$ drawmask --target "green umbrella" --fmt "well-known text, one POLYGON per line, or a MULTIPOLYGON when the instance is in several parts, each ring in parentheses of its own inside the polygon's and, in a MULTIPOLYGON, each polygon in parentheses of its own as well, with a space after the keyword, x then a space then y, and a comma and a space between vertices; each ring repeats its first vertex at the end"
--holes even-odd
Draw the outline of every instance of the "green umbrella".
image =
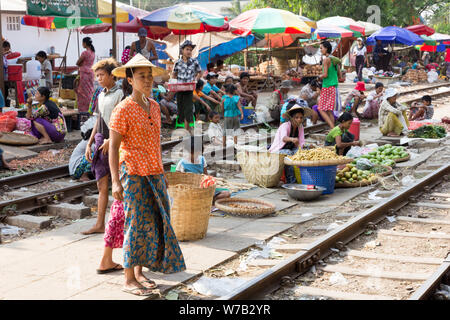
POLYGON ((433 39, 428 36, 424 35, 419 36, 426 42, 424 44, 432 46, 436 46, 437 45, 437 41, 433 39))

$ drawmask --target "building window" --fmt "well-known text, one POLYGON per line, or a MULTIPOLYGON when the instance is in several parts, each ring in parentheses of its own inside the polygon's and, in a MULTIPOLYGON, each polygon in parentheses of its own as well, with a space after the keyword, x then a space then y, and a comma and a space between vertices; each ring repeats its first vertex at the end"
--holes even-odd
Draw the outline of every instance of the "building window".
POLYGON ((8 16, 7 19, 7 30, 12 31, 20 31, 21 17, 19 16, 8 16))

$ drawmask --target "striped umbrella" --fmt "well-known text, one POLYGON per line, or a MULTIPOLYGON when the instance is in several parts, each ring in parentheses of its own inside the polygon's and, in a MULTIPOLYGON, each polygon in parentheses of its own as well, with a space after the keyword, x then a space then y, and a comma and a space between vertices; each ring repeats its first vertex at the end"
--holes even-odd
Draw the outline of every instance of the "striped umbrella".
MULTIPOLYGON (((44 28, 47 29, 60 29, 64 28, 71 29, 89 25, 93 25, 105 23, 112 23, 112 18, 82 18, 60 17, 55 17, 51 16, 47 17, 43 16, 32 16, 26 15, 22 17, 21 24, 24 25, 44 28)), ((112 4, 103 0, 98 0, 98 11, 99 15, 112 15, 112 4)), ((120 8, 116 8, 117 23, 127 22, 133 19, 133 16, 126 11, 120 8)))
POLYGON ((321 20, 317 22, 317 24, 318 28, 323 27, 335 26, 343 28, 349 30, 353 32, 353 36, 358 37, 362 37, 360 36, 365 35, 365 28, 354 20, 347 17, 335 16, 333 17, 329 17, 321 20))
POLYGON ((181 4, 156 10, 141 19, 141 22, 146 26, 156 26, 168 28, 175 34, 192 34, 204 32, 219 31, 229 30, 229 27, 226 18, 218 14, 210 12, 200 7, 192 5, 181 4))
POLYGON ((277 34, 281 33, 290 34, 312 33, 312 28, 308 24, 297 15, 291 12, 285 10, 269 8, 264 8, 262 9, 255 9, 244 12, 230 22, 230 26, 236 34, 247 35, 251 33, 264 34, 277 34))

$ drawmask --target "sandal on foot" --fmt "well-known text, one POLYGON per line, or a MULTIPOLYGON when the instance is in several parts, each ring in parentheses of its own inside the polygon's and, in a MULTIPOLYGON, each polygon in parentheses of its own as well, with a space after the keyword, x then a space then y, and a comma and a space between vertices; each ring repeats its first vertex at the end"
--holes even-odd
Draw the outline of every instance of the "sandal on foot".
POLYGON ((97 274, 107 274, 112 272, 119 271, 123 270, 123 267, 117 268, 121 265, 120 264, 117 264, 112 268, 107 269, 103 270, 99 269, 96 270, 97 274))
POLYGON ((149 296, 154 294, 152 291, 143 287, 142 288, 136 287, 132 289, 131 289, 124 287, 122 289, 123 293, 124 292, 139 296, 149 296))
POLYGON ((154 281, 150 280, 144 280, 146 281, 138 282, 142 285, 147 289, 152 289, 152 290, 158 287, 158 286, 154 281), (151 286, 146 286, 143 284, 148 284, 151 286))

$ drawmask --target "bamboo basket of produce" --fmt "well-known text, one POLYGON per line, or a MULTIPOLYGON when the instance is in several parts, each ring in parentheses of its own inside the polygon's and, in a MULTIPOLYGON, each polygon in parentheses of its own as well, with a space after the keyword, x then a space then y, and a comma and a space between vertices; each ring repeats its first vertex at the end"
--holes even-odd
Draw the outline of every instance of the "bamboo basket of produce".
POLYGON ((280 76, 284 74, 289 68, 288 60, 275 57, 273 57, 272 60, 273 60, 274 74, 280 76))
POLYGON ((216 186, 215 183, 206 187, 202 187, 203 175, 190 173, 168 172, 166 176, 169 184, 168 193, 171 199, 171 210, 170 214, 171 220, 171 224, 178 240, 181 241, 195 240, 204 238, 207 231, 213 198, 216 186))
POLYGON ((242 216, 252 217, 265 216, 271 214, 275 212, 275 206, 268 202, 257 199, 230 198, 229 198, 227 199, 221 199, 216 201, 215 205, 218 209, 222 211, 233 215, 242 216))
POLYGON ((320 76, 322 73, 322 67, 319 65, 306 65, 303 69, 303 76, 308 77, 313 77, 320 76))
POLYGON ((389 166, 395 166, 395 163, 409 160, 410 156, 405 150, 405 148, 400 146, 398 147, 392 146, 391 144, 387 144, 377 148, 376 150, 372 151, 367 154, 360 157, 360 158, 364 158, 369 159, 371 163, 375 164, 379 164, 389 166))
POLYGON ((268 188, 272 187, 276 187, 279 183, 284 167, 284 161, 285 155, 267 152, 250 152, 244 151, 237 154, 237 158, 245 177, 249 183, 268 188))
POLYGON ((350 188, 361 187, 371 185, 377 183, 378 179, 377 179, 376 175, 368 170, 358 170, 356 166, 352 164, 347 164, 346 167, 338 171, 335 179, 336 181, 335 188, 350 188))

